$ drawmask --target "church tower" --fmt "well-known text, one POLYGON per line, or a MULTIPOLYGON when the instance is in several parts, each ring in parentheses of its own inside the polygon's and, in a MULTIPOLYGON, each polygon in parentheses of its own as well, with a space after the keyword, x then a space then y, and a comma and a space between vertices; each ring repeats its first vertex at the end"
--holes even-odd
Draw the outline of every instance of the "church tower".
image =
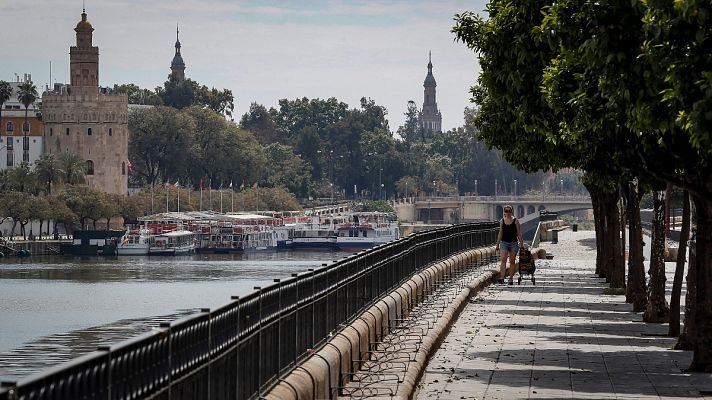
POLYGON ((42 112, 44 125, 43 142, 43 153, 57 156, 62 153, 75 154, 83 160, 86 184, 107 193, 126 195, 128 180, 127 172, 128 150, 128 100, 126 94, 115 94, 109 89, 99 87, 99 49, 91 43, 94 29, 88 19, 84 9, 81 18, 75 29, 76 35, 76 45, 70 47, 70 85, 56 84, 53 88, 49 88, 42 94, 42 112))
POLYGON ((440 112, 437 107, 436 94, 436 82, 432 72, 433 66, 431 60, 431 55, 429 52, 429 62, 427 66, 428 70, 424 83, 424 100, 422 110, 420 114, 420 121, 423 128, 431 131, 437 133, 442 131, 442 117, 440 112))
POLYGON ((81 15, 81 21, 75 26, 76 38, 76 46, 70 46, 70 85, 77 88, 84 87, 89 89, 98 87, 99 78, 98 74, 99 52, 98 47, 92 45, 93 28, 91 24, 87 19, 87 15, 84 9, 81 15))
POLYGON ((178 35, 179 35, 179 30, 177 25, 176 33, 175 54, 171 64, 171 77, 177 81, 181 82, 185 80, 185 64, 180 52, 181 46, 178 35))

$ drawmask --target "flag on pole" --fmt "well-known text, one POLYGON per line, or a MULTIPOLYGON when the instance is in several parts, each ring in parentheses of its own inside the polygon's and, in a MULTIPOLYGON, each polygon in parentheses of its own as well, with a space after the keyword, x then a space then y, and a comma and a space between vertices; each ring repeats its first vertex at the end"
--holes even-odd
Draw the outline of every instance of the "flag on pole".
POLYGON ((257 188, 257 182, 255 182, 252 184, 252 188, 255 189, 257 188))
POLYGON ((232 188, 233 186, 233 184, 232 179, 229 185, 229 188, 232 188))
POLYGON ((245 186, 244 183, 245 182, 242 182, 239 188, 241 189, 239 190, 243 190, 245 186))
POLYGON ((127 166, 129 171, 132 171, 132 164, 130 160, 128 158, 127 161, 127 166))
POLYGON ((178 179, 173 186, 176 188, 180 188, 179 181, 178 179))
POLYGON ((201 178, 199 182, 199 187, 201 191, 203 188, 203 179, 201 178))
POLYGON ((219 188, 221 191, 223 187, 223 182, 221 181, 219 188))

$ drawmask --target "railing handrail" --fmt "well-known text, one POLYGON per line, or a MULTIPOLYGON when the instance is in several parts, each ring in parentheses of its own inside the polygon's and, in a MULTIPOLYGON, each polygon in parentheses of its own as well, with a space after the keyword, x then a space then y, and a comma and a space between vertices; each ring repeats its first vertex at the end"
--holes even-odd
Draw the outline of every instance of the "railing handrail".
POLYGON ((57 399, 69 397, 92 399, 124 399, 140 393, 142 398, 170 392, 177 385, 190 385, 191 391, 203 386, 208 390, 220 390, 213 381, 230 386, 223 389, 232 393, 231 398, 248 399, 257 397, 261 391, 276 381, 280 373, 294 366, 315 348, 322 346, 331 334, 409 277, 437 260, 467 249, 494 244, 498 226, 497 222, 479 222, 451 226, 435 230, 420 232, 307 272, 302 273, 255 290, 243 297, 233 297, 230 302, 213 310, 204 309, 197 313, 169 323, 162 323, 161 328, 113 346, 104 346, 94 352, 16 382, 4 382, 0 400, 11 400, 43 393, 43 399, 57 399), (202 386, 196 382, 209 382, 202 386))

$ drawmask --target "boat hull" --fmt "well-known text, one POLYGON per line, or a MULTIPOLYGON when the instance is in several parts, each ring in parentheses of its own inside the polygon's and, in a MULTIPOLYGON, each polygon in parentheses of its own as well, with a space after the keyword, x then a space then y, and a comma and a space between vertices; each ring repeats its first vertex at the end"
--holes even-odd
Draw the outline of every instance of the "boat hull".
POLYGON ((200 248, 196 248, 196 252, 202 254, 226 254, 241 253, 245 251, 242 248, 218 247, 202 247, 200 248))
POLYGON ((140 256, 149 254, 149 245, 143 246, 123 246, 119 245, 117 248, 118 255, 123 256, 140 256))

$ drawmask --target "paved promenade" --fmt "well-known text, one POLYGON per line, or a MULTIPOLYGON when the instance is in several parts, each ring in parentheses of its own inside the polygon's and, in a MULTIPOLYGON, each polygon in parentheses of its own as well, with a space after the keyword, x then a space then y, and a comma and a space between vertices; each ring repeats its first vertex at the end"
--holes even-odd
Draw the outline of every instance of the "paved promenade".
POLYGON ((668 350, 677 340, 666 337, 667 324, 643 324, 640 313, 634 313, 622 296, 601 295, 606 282, 595 276, 595 240, 593 231, 561 231, 558 244, 545 243, 541 245, 554 255, 554 260, 537 260, 536 285, 524 280, 520 286, 496 285, 487 287, 467 305, 427 367, 415 399, 645 399, 712 398, 712 374, 690 374, 683 372, 691 360, 691 352, 668 350))

